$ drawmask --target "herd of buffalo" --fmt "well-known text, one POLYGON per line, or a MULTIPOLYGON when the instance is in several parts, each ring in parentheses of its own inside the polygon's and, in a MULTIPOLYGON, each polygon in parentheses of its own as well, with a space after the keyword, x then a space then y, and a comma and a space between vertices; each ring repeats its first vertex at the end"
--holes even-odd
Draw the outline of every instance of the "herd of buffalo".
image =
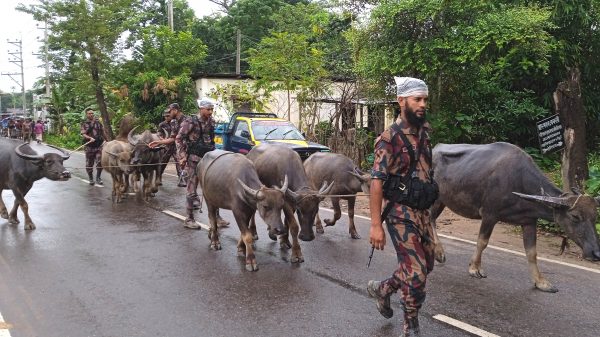
MULTIPOLYGON (((295 151, 284 145, 264 144, 255 147, 246 155, 217 150, 206 153, 196 168, 200 187, 208 210, 210 247, 215 250, 221 249, 217 227, 217 212, 219 208, 231 210, 241 233, 238 245, 238 253, 245 258, 247 271, 259 270, 252 243, 258 238, 254 216, 257 212, 267 225, 269 238, 280 241, 281 248, 291 248, 291 263, 304 262, 299 240, 308 241, 315 239, 314 227, 319 234, 324 231, 318 214, 320 201, 330 197, 334 208, 334 218, 324 220, 326 226, 332 226, 341 216, 340 199, 348 201, 349 233, 352 238, 360 239, 353 220, 357 192, 369 193, 370 175, 364 173, 348 158, 340 154, 322 152, 313 154, 303 162, 295 151)), ((469 274, 479 278, 487 276, 482 268, 481 257, 496 223, 500 221, 523 226, 523 240, 531 276, 537 288, 543 291, 554 292, 558 290, 540 273, 537 264, 536 241, 536 223, 539 218, 557 223, 571 240, 581 247, 585 260, 600 261, 600 248, 595 226, 600 199, 576 191, 565 193, 552 183, 535 164, 531 157, 516 146, 504 142, 481 145, 457 144, 439 144, 433 150, 433 162, 435 177, 440 189, 440 197, 431 208, 432 221, 435 229, 435 220, 445 207, 464 217, 482 220, 476 249, 469 264, 469 274)), ((36 228, 30 217, 25 196, 36 181, 44 177, 53 180, 67 180, 72 175, 63 167, 63 161, 70 157, 68 152, 58 148, 53 149, 0 137, 0 216, 12 224, 18 224, 17 209, 21 207, 25 220, 25 230, 31 230, 36 228), (14 205, 9 213, 1 197, 2 190, 11 189, 15 197, 14 205), (33 149, 38 147, 48 149, 41 154, 33 149)), ((113 179, 113 202, 122 202, 124 194, 135 181, 143 178, 143 188, 139 191, 145 199, 157 192, 168 158, 164 160, 165 149, 147 146, 159 136, 148 131, 135 135, 133 129, 103 145, 101 164, 113 179)), ((436 233, 434 237, 436 261, 445 262, 444 249, 436 233)))

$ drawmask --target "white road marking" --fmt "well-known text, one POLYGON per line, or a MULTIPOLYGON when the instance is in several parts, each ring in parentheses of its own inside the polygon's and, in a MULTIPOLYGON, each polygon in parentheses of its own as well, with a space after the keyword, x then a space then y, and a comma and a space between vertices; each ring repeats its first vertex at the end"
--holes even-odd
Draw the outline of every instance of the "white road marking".
MULTIPOLYGON (((185 220, 186 218, 186 217, 175 212, 168 210, 163 210, 162 212, 168 215, 176 218, 181 220, 185 220)), ((207 230, 211 229, 210 228, 209 226, 203 223, 196 221, 196 223, 204 229, 207 230)))
MULTIPOLYGON (((600 274, 600 270, 598 269, 582 266, 566 262, 551 259, 537 256, 538 260, 552 263, 562 265, 587 271, 600 274)), ((526 256, 526 254, 522 252, 515 251, 508 249, 492 245, 488 245, 487 248, 488 248, 520 256, 526 256)), ((478 244, 474 241, 468 240, 448 235, 438 233, 438 236, 441 237, 452 240, 466 243, 474 245, 478 244)), ((354 215, 356 217, 370 221, 371 218, 364 216, 358 215, 354 215)), ((330 212, 334 212, 333 210, 328 208, 320 207, 320 209, 325 210, 330 212)), ((342 214, 349 215, 343 211, 342 214)))
POLYGON ((439 314, 432 317, 433 318, 448 324, 459 328, 475 335, 483 337, 499 337, 501 336, 486 331, 478 328, 469 324, 463 322, 444 315, 439 314))
POLYGON ((0 337, 11 337, 11 335, 9 329, 11 326, 11 325, 6 323, 0 312, 0 337))

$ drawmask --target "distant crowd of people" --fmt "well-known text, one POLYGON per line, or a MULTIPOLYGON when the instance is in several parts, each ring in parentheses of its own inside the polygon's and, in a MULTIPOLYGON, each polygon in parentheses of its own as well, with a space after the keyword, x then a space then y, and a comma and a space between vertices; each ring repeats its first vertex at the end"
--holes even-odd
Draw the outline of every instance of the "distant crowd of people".
POLYGON ((41 143, 43 139, 43 135, 47 130, 47 121, 45 122, 40 119, 34 122, 32 118, 10 118, 10 117, 1 121, 0 126, 0 136, 14 139, 18 139, 29 142, 35 139, 38 143, 41 143))

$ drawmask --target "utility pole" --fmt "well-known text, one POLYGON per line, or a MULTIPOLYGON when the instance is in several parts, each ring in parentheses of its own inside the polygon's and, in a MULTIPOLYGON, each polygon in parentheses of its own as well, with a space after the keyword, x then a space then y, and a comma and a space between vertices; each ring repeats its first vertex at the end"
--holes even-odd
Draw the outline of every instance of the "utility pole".
POLYGON ((168 23, 170 28, 173 33, 174 29, 173 12, 173 0, 168 0, 167 11, 168 9, 168 23))
POLYGON ((13 52, 9 51, 8 54, 12 55, 13 59, 9 59, 9 62, 13 63, 20 67, 21 73, 2 73, 2 75, 8 76, 16 83, 21 87, 22 93, 22 97, 23 101, 22 103, 23 113, 26 114, 26 98, 25 91, 24 74, 23 67, 22 44, 22 40, 17 40, 13 41, 7 40, 7 43, 15 45, 19 49, 13 52), (21 75, 21 80, 20 84, 13 76, 16 75, 21 75))
MULTIPOLYGON (((46 98, 43 110, 42 111, 42 116, 38 116, 44 120, 46 119, 46 115, 47 103, 50 99, 51 95, 51 87, 49 73, 49 67, 48 44, 48 33, 47 26, 48 22, 47 19, 44 22, 44 28, 37 27, 44 30, 44 52, 43 57, 44 55, 45 69, 45 92, 46 90, 45 98, 46 98)), ((37 53, 33 53, 33 55, 39 56, 41 55, 37 53)), ((35 117, 37 116, 32 116, 35 117)))
POLYGON ((236 53, 236 74, 239 75, 241 74, 240 57, 241 59, 241 33, 240 29, 237 29, 237 34, 236 53))

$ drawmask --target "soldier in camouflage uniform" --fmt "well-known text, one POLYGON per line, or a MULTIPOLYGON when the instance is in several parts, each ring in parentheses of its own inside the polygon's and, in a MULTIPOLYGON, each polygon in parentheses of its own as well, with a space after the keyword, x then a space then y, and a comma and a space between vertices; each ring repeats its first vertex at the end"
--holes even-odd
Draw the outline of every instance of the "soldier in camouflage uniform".
MULTIPOLYGON (((174 141, 168 144, 167 144, 165 149, 161 151, 162 156, 161 163, 166 163, 161 166, 160 172, 161 176, 172 156, 175 162, 177 175, 180 176, 181 170, 176 155, 176 147, 174 141)), ((174 133, 172 129, 171 122, 172 119, 170 109, 171 108, 167 108, 163 114, 165 120, 158 124, 158 134, 161 140, 171 139, 175 139, 170 137, 174 133)))
MULTIPOLYGON (((198 179, 196 172, 196 167, 203 154, 193 153, 192 148, 202 147, 208 150, 215 150, 214 135, 214 131, 215 123, 212 117, 214 106, 212 102, 207 100, 198 100, 198 104, 199 110, 196 116, 186 118, 183 122, 175 139, 177 150, 177 157, 181 166, 187 173, 188 180, 187 184, 186 207, 187 217, 184 222, 185 227, 193 229, 200 229, 200 226, 195 221, 193 212, 194 208, 194 202, 198 197, 197 193, 198 179)), ((218 223, 221 227, 230 224, 218 215, 218 223)))
POLYGON ((406 175, 409 171, 411 161, 415 160, 411 156, 406 145, 399 134, 399 130, 403 133, 419 159, 414 171, 420 181, 432 182, 431 159, 431 148, 429 140, 429 125, 425 120, 428 91, 426 84, 422 81, 414 78, 396 78, 398 101, 401 113, 395 122, 398 126, 390 128, 383 132, 376 141, 374 165, 372 171, 371 196, 370 204, 371 214, 370 242, 375 249, 383 250, 386 240, 382 224, 384 220, 398 259, 399 265, 390 278, 380 281, 369 281, 367 288, 369 295, 377 300, 377 308, 384 317, 391 318, 393 313, 390 303, 390 296, 399 290, 404 314, 403 336, 419 336, 418 312, 425 299, 425 288, 427 275, 432 271, 434 264, 434 249, 431 223, 428 209, 418 210, 396 202, 385 219, 381 219, 384 181, 393 175, 406 175), (421 138, 424 146, 419 151, 417 148, 421 138))
POLYGON ((176 137, 184 120, 186 118, 181 109, 178 103, 173 103, 168 106, 168 108, 164 111, 165 117, 170 116, 159 124, 159 128, 158 132, 162 139, 157 141, 153 141, 149 143, 149 147, 153 148, 162 144, 168 147, 166 155, 173 156, 175 160, 177 173, 180 178, 178 184, 179 187, 186 187, 185 181, 182 177, 183 171, 182 167, 176 154, 176 137), (167 138, 165 130, 169 133, 167 138))
POLYGON ((93 186, 96 182, 99 185, 103 185, 103 181, 101 179, 101 173, 103 169, 101 163, 102 146, 106 138, 107 138, 102 124, 100 122, 94 115, 94 111, 91 107, 86 110, 86 120, 82 122, 80 130, 84 143, 88 143, 84 148, 86 159, 86 169, 89 179, 89 184, 93 186), (96 163, 96 180, 94 183, 93 172, 94 163, 96 163))

